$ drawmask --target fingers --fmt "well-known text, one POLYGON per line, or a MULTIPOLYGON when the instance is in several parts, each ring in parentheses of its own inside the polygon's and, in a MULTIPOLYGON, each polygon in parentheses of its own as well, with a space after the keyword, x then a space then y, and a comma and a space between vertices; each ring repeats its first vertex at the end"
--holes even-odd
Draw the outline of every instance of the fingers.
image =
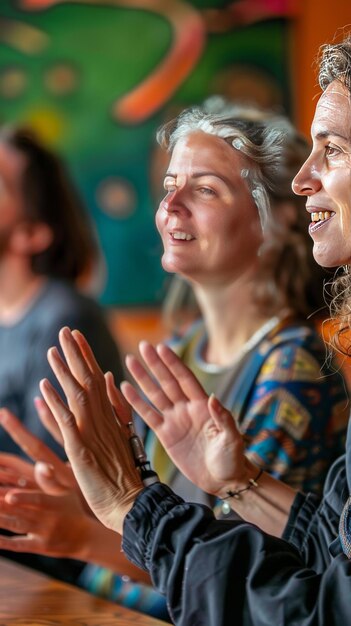
POLYGON ((63 360, 56 348, 51 348, 48 353, 48 360, 66 396, 70 409, 74 412, 80 428, 83 424, 81 418, 81 410, 85 418, 85 427, 94 429, 94 421, 91 416, 99 416, 100 420, 111 422, 113 411, 107 394, 105 378, 94 357, 88 343, 79 331, 71 331, 66 327, 59 332, 60 342, 67 364, 63 360))
POLYGON ((143 399, 132 385, 129 382, 125 381, 121 385, 121 389, 123 394, 126 399, 131 405, 136 412, 145 422, 152 429, 157 431, 158 427, 164 422, 162 414, 158 413, 148 402, 143 399))
MULTIPOLYGON (((71 372, 70 368, 66 364, 61 357, 56 347, 51 347, 48 352, 48 360, 51 367, 67 398, 69 405, 70 401, 81 397, 82 393, 82 386, 78 382, 71 372)), ((48 407, 52 410, 51 406, 48 407)))
POLYGON ((71 485, 67 485, 67 480, 66 484, 61 482, 59 478, 56 474, 53 466, 49 464, 41 462, 37 462, 34 467, 34 473, 37 485, 47 494, 54 496, 58 496, 62 495, 66 493, 68 488, 72 488, 76 489, 76 484, 75 480, 73 476, 70 471, 71 477, 71 485))
MULTIPOLYGON (((6 409, 3 409, 0 413, 0 423, 13 439, 27 455, 35 461, 41 461, 50 466, 55 474, 55 481, 67 487, 72 487, 75 483, 74 478, 71 471, 61 459, 47 446, 39 439, 29 431, 25 427, 15 415, 6 409)), ((16 467, 17 473, 20 473, 17 483, 20 487, 29 486, 36 486, 33 473, 33 467, 18 457, 14 455, 12 459, 7 459, 7 463, 10 463, 12 468, 16 467)), ((54 420, 53 415, 43 400, 38 398, 40 402, 41 407, 45 407, 42 413, 50 416, 50 421, 54 420)), ((57 423, 55 422, 56 429, 60 432, 57 423)), ((0 456, 0 466, 1 464, 1 454, 0 456)), ((63 442, 61 433, 60 438, 63 442)))
MULTIPOLYGON (((79 431, 74 414, 71 412, 62 400, 57 392, 48 380, 46 379, 40 381, 40 389, 47 404, 57 422, 63 437, 66 452, 72 451, 73 455, 80 455, 82 448, 82 444, 79 431)), ((70 388, 71 382, 67 383, 67 388, 70 388)), ((73 389, 75 389, 75 385, 73 383, 73 389)), ((71 376, 68 373, 68 378, 71 376)))
MULTIPOLYGON (((178 381, 178 384, 185 396, 194 400, 203 400, 206 395, 202 387, 192 372, 168 346, 164 344, 158 344, 156 350, 158 355, 174 378, 178 381)), ((143 357, 146 356, 146 346, 151 346, 144 341, 145 346, 142 353, 143 357)), ((147 365, 149 366, 148 360, 146 360, 147 365)))
MULTIPOLYGON (((85 386, 90 383, 92 371, 89 366, 88 363, 81 350, 77 340, 79 337, 82 343, 84 338, 78 331, 75 331, 75 337, 68 327, 63 327, 59 333, 59 341, 69 369, 77 381, 83 386, 85 386)), ((102 377, 102 373, 96 363, 96 367, 102 377)), ((88 345, 85 341, 85 348, 88 349, 88 345)))
MULTIPOLYGON (((62 514, 62 499, 58 497, 54 497, 51 495, 38 490, 20 490, 12 489, 5 495, 5 507, 7 504, 7 510, 16 510, 18 516, 24 514, 29 520, 29 512, 24 513, 24 509, 34 509, 45 513, 52 512, 59 514, 62 514)), ((33 520, 35 520, 35 515, 33 515, 33 520)))
POLYGON ((55 440, 58 443, 63 447, 63 441, 61 433, 55 420, 49 408, 46 404, 43 399, 39 397, 34 397, 34 403, 37 413, 42 424, 55 440))
MULTIPOLYGON (((179 402, 187 400, 179 384, 177 377, 173 375, 168 366, 164 362, 152 345, 145 341, 139 343, 139 351, 144 361, 152 374, 162 389, 166 397, 173 403, 179 402)), ((160 406, 157 407, 162 410, 160 406)))
MULTIPOLYGON (((80 426, 84 427, 81 417, 81 410, 86 415, 90 415, 90 399, 86 391, 77 381, 55 347, 49 349, 48 354, 48 359, 51 367, 67 399, 68 405, 73 412, 80 426)), ((49 393, 51 405, 48 401, 40 385, 40 388, 45 399, 58 424, 63 436, 62 426, 62 422, 58 421, 58 415, 63 416, 62 410, 64 406, 57 393, 53 393, 54 389, 50 383, 46 381, 48 386, 46 388, 49 393), (59 414, 55 413, 59 408, 59 414)), ((66 407, 65 416, 71 423, 73 414, 66 407)), ((91 420, 88 420, 88 425, 91 425, 91 420)))
MULTIPOLYGON (((132 355, 127 355, 125 360, 127 368, 140 388, 148 399, 161 413, 171 408, 173 404, 162 388, 162 381, 158 380, 156 383, 139 360, 132 355)), ((157 358, 157 354, 155 353, 157 358)))
MULTIPOLYGON (((98 500, 97 493, 101 499, 103 489, 107 490, 110 486, 105 487, 109 480, 104 473, 95 456, 94 449, 94 444, 98 449, 99 459, 102 458, 102 464, 106 463, 111 474, 115 477, 116 470, 112 460, 108 456, 106 452, 106 443, 101 435, 96 438, 92 432, 88 433, 89 448, 85 443, 81 432, 83 428, 78 426, 74 414, 69 410, 56 391, 47 379, 40 381, 40 387, 42 394, 59 426, 63 437, 66 452, 76 479, 88 504, 94 509, 90 502, 90 497, 93 493, 94 499, 98 500)), ((110 443, 114 438, 109 432, 105 440, 110 443)), ((114 431, 117 425, 113 424, 114 431)))
POLYGON ((25 427, 22 423, 13 413, 6 409, 2 409, 0 412, 0 423, 4 429, 25 453, 28 456, 35 461, 40 460, 53 464, 58 467, 64 464, 55 453, 38 438, 25 428, 25 427))
MULTIPOLYGON (((21 514, 19 517, 15 512, 13 512, 10 506, 6 511, 4 507, 0 510, 0 525, 1 529, 16 533, 23 535, 27 533, 28 528, 28 524, 21 514)), ((0 548, 4 548, 1 542, 3 538, 0 534, 0 548)), ((33 519, 30 525, 35 527, 35 520, 33 519)))
POLYGON ((5 453, 0 453, 0 459, 1 483, 6 484, 6 481, 10 481, 7 484, 15 484, 20 487, 29 486, 35 486, 34 474, 33 469, 33 465, 27 461, 24 460, 13 454, 5 453))
POLYGON ((126 426, 132 419, 131 408, 119 390, 116 388, 112 372, 107 372, 105 375, 107 393, 110 401, 116 412, 118 419, 126 426))
MULTIPOLYGON (((40 542, 35 539, 32 534, 28 535, 24 534, 22 535, 6 536, 0 535, 0 549, 9 551, 14 552, 23 553, 21 552, 38 554, 42 553, 40 542)), ((2 522, 0 517, 0 524, 4 529, 5 527, 2 522)), ((7 528, 8 531, 13 529, 7 528)))
POLYGON ((88 342, 82 333, 78 330, 73 330, 72 335, 76 343, 79 347, 80 351, 89 367, 91 371, 101 379, 103 378, 103 373, 95 358, 94 354, 88 342))
POLYGON ((219 401, 213 393, 208 399, 208 407, 210 415, 219 431, 222 431, 228 429, 234 432, 238 430, 237 429, 232 413, 227 410, 219 401))
POLYGON ((69 328, 65 327, 59 333, 60 343, 69 369, 74 377, 82 387, 88 391, 95 402, 101 402, 101 406, 104 406, 104 402, 107 397, 104 376, 85 337, 77 329, 71 332, 69 328))

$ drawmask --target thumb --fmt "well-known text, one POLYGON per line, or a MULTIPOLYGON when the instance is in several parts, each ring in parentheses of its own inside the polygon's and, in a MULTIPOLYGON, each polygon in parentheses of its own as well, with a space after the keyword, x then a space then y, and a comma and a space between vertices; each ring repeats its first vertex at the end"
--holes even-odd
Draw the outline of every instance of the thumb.
POLYGON ((235 421, 231 412, 226 409, 220 402, 212 392, 208 399, 208 408, 210 415, 219 431, 223 431, 228 430, 233 433, 238 434, 238 430, 236 426, 235 421))

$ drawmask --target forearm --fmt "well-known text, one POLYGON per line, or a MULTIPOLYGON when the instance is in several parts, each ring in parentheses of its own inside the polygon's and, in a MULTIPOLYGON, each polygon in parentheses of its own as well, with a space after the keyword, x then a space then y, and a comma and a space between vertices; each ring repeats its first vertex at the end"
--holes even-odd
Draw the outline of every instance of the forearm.
POLYGON ((108 529, 102 524, 94 518, 85 521, 85 528, 81 535, 82 539, 79 548, 74 557, 86 562, 105 567, 120 575, 125 575, 136 581, 150 584, 150 577, 145 571, 132 564, 125 556, 121 548, 122 541, 121 536, 113 530, 108 529))

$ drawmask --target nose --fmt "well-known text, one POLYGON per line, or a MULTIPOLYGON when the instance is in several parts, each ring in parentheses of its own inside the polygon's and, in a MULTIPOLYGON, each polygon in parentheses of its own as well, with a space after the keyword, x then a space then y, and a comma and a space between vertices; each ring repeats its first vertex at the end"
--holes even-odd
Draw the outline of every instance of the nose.
POLYGON ((186 207, 183 200, 183 190, 181 187, 177 187, 172 190, 168 192, 164 199, 161 202, 161 206, 166 212, 171 213, 184 211, 188 211, 186 207))
POLYGON ((308 196, 312 195, 321 189, 321 180, 320 175, 312 157, 312 155, 310 155, 298 172, 294 178, 292 182, 292 188, 293 192, 297 195, 308 196))

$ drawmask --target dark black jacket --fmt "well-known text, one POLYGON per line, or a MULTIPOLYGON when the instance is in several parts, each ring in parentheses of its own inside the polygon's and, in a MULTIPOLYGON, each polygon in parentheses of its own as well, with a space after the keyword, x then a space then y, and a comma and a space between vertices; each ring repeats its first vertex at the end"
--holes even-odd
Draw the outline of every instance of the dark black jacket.
POLYGON ((173 621, 181 626, 351 626, 351 561, 343 554, 337 534, 340 514, 351 489, 351 421, 345 455, 330 470, 321 503, 315 496, 298 494, 294 502, 283 539, 277 539, 242 521, 220 521, 215 519, 210 509, 200 505, 186 503, 163 484, 156 484, 143 490, 126 518, 124 528, 123 548, 129 560, 150 572, 155 587, 166 596, 173 621))

